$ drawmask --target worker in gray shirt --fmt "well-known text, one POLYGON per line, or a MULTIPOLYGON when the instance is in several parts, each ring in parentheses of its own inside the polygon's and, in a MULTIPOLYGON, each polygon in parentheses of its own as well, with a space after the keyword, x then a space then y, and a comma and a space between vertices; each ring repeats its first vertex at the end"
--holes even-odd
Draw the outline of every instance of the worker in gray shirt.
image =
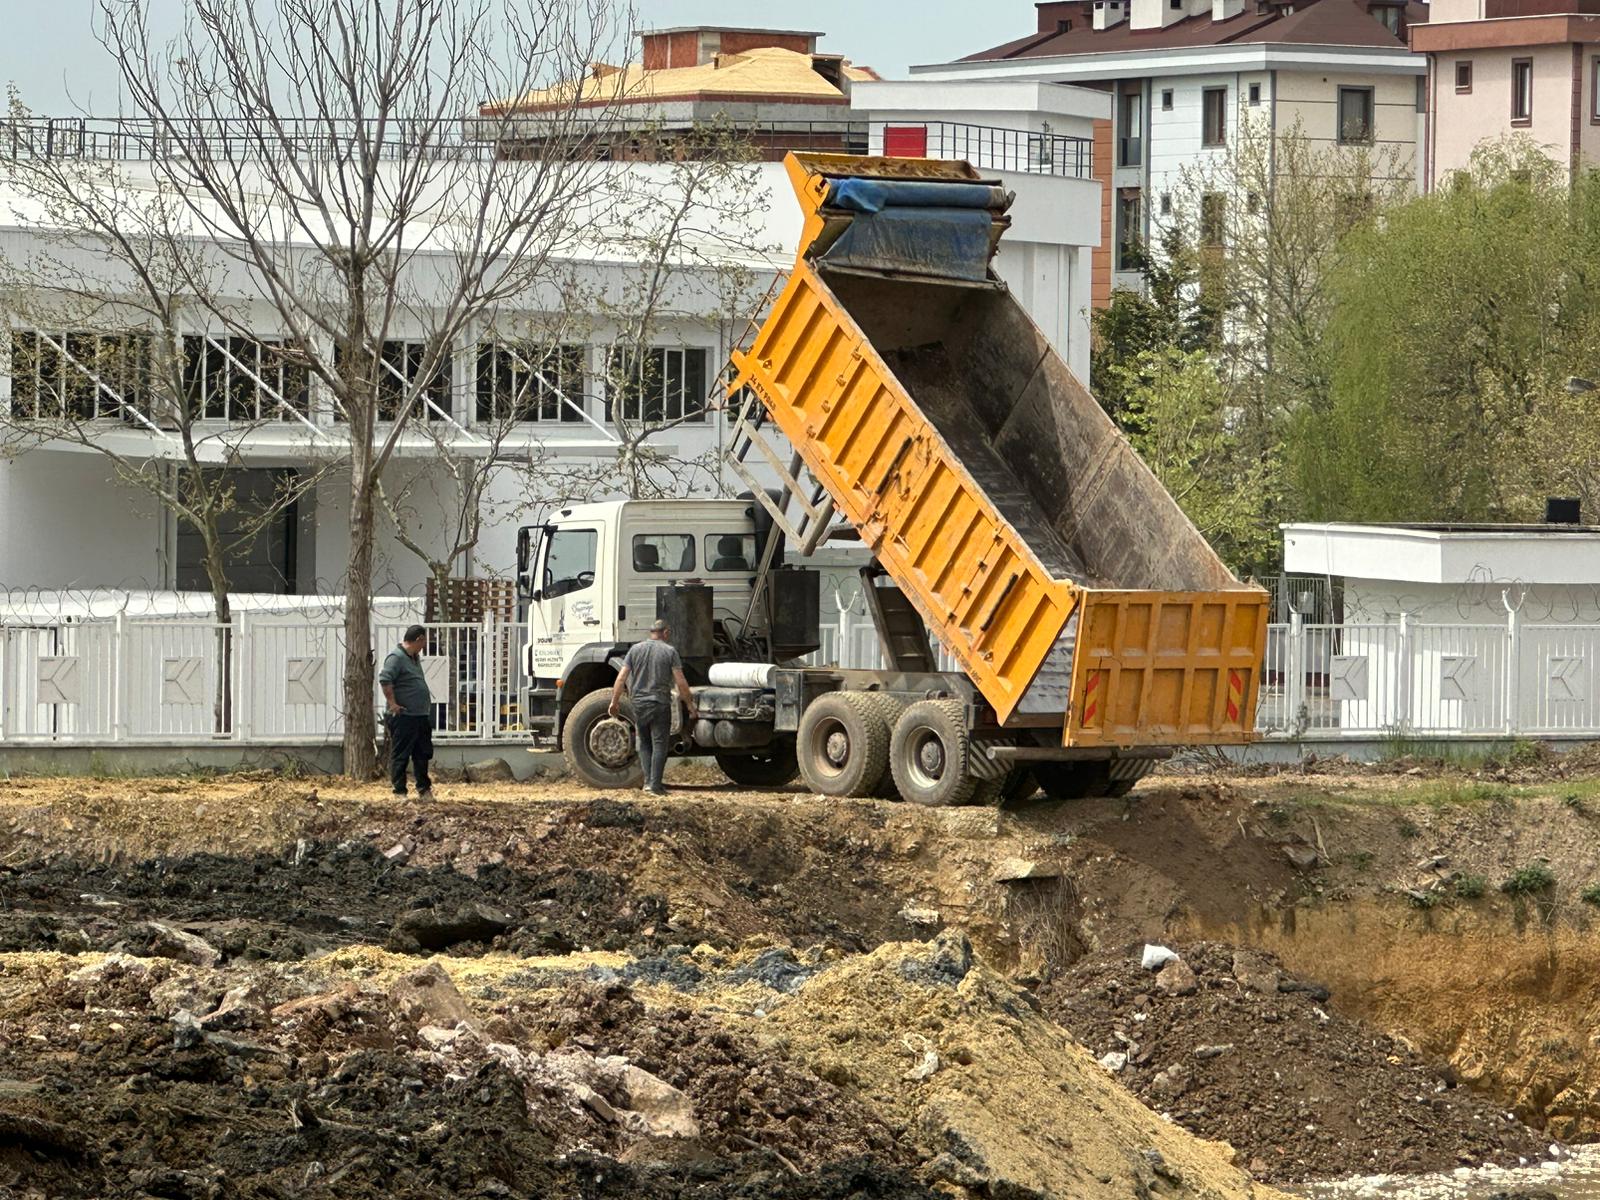
POLYGON ((386 703, 386 717, 390 738, 390 776, 395 796, 406 796, 408 763, 413 767, 419 799, 430 802, 433 797, 428 765, 432 757, 433 704, 420 659, 426 640, 426 628, 421 625, 413 625, 406 630, 399 645, 389 653, 378 676, 386 703))
POLYGON ((637 643, 629 649, 612 691, 609 712, 613 718, 620 716, 623 690, 628 689, 638 741, 638 749, 645 778, 645 791, 664 796, 663 772, 671 738, 671 698, 674 685, 682 698, 689 718, 698 717, 695 701, 683 671, 680 656, 669 642, 670 628, 664 620, 656 620, 652 626, 648 640, 637 643))

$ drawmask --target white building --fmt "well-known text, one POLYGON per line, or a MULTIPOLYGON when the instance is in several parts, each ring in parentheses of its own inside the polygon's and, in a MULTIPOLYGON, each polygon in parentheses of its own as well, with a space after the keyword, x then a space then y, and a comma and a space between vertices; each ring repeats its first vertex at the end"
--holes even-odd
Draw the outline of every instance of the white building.
MULTIPOLYGON (((1017 193, 1012 226, 996 264, 1076 371, 1088 376, 1088 261, 1098 238, 1098 186, 1089 176, 1092 121, 1107 115, 1105 97, 1068 88, 1030 88, 1028 97, 1003 96, 964 115, 997 123, 984 128, 940 107, 919 115, 914 103, 926 88, 903 94, 886 84, 864 92, 848 123, 856 147, 884 148, 884 128, 924 127, 929 156, 969 158, 1017 193), (1042 105, 1051 111, 1053 135, 1043 140, 1021 132, 1042 105), (1021 121, 1006 117, 1011 102, 1032 106, 1021 121), (1031 158, 1024 152, 1030 144, 1051 150, 1031 158)), ((0 465, 0 591, 115 588, 155 590, 205 588, 195 538, 145 493, 111 478, 106 458, 89 448, 58 443, 29 450, 0 465)), ((236 568, 239 590, 337 594, 348 551, 347 485, 336 470, 275 525, 236 568)), ((603 462, 615 451, 601 379, 608 330, 598 317, 563 386, 575 404, 552 406, 505 442, 501 454, 603 462)), ((720 310, 695 277, 705 268, 685 262, 656 340, 676 390, 667 407, 707 393, 746 324, 720 310)), ((275 474, 338 457, 342 432, 332 409, 313 385, 280 420, 243 438, 226 456, 242 490, 269 487, 275 474)), ((799 230, 799 212, 780 162, 756 164, 753 194, 741 199, 757 227, 746 265, 755 273, 747 306, 751 317, 768 284, 792 262, 799 230)), ((116 329, 15 329, 0 364, 0 406, 61 387, 61 366, 40 367, 45 356, 89 338, 122 336, 116 329)), ((517 528, 536 514, 540 480, 521 470, 502 473, 486 502, 489 518, 470 567, 473 575, 510 575, 517 528)), ((408 524, 419 539, 439 543, 452 506, 431 437, 407 434, 385 481, 393 489, 417 477, 408 524)), ((429 419, 459 426, 459 445, 471 448, 480 428, 485 332, 477 331, 454 346, 452 371, 429 419)), ((379 534, 375 591, 392 595, 418 595, 428 572, 385 528, 379 534)), ((39 235, 39 222, 7 181, 0 163, 0 250, 23 260, 39 235)), ((631 265, 600 229, 565 263, 584 286, 605 287, 631 265)), ((106 411, 102 434, 141 461, 175 460, 179 451, 168 436, 106 411)), ((662 447, 688 459, 721 448, 730 418, 714 412, 662 434, 662 447)), ((194 329, 195 353, 217 353, 222 371, 250 404, 265 401, 216 344, 217 330, 194 329)), ((670 186, 667 164, 640 162, 609 166, 642 188, 670 186)), ((700 485, 706 493, 743 486, 714 470, 700 485)), ((283 336, 267 306, 260 303, 262 341, 283 336)), ((88 137, 75 144, 94 149, 124 143, 88 137)), ((216 429, 227 430, 227 413, 219 409, 216 429)), ((140 164, 120 164, 136 178, 140 164)))
POLYGON ((1286 571, 1330 579, 1342 598, 1340 623, 1293 622, 1269 641, 1264 711, 1276 705, 1277 726, 1331 732, 1548 736, 1566 734, 1594 737, 1600 713, 1600 527, 1558 524, 1509 526, 1296 524, 1284 526, 1286 571))

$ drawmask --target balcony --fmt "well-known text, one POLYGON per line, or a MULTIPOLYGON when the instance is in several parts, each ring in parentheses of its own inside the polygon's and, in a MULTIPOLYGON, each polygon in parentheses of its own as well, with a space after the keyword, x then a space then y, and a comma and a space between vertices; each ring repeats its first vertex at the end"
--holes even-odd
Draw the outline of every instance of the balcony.
MULTIPOLYGON (((203 160, 235 162, 265 155, 310 159, 348 158, 358 144, 383 161, 423 156, 444 159, 535 158, 549 150, 555 140, 549 126, 526 117, 472 118, 415 129, 390 123, 380 131, 372 122, 286 121, 278 138, 264 140, 259 124, 224 119, 186 123, 177 134, 140 118, 34 118, 0 121, 0 159, 42 158, 141 162, 185 153, 203 160)), ((965 159, 978 169, 1087 179, 1091 177, 1092 139, 967 123, 863 120, 772 121, 751 120, 711 132, 689 128, 610 129, 583 144, 585 152, 613 161, 663 161, 693 153, 699 144, 723 154, 742 140, 752 159, 774 161, 791 151, 965 159)))

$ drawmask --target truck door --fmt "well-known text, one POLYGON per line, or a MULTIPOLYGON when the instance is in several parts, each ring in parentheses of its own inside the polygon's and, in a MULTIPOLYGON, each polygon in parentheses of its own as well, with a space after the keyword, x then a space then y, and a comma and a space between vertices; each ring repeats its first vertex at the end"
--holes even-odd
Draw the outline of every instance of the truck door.
POLYGON ((541 542, 536 573, 537 587, 529 611, 533 670, 538 678, 559 677, 576 648, 604 638, 604 593, 615 585, 600 568, 604 526, 595 523, 578 526, 546 526, 541 542))

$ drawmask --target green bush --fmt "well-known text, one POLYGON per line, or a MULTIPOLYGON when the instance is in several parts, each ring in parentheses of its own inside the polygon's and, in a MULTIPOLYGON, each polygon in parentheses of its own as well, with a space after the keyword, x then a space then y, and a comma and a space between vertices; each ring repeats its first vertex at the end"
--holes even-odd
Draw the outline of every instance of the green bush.
POLYGON ((1596 906, 1600 906, 1600 884, 1591 884, 1580 893, 1580 897, 1582 901, 1588 904, 1596 906))
POLYGON ((1541 860, 1517 870, 1500 884, 1500 891, 1509 895, 1529 895, 1546 891, 1555 884, 1555 876, 1547 864, 1541 860))
POLYGON ((1487 880, 1485 876, 1479 875, 1464 875, 1459 877, 1454 881, 1453 888, 1454 894, 1460 899, 1476 899, 1482 897, 1487 889, 1487 880))

